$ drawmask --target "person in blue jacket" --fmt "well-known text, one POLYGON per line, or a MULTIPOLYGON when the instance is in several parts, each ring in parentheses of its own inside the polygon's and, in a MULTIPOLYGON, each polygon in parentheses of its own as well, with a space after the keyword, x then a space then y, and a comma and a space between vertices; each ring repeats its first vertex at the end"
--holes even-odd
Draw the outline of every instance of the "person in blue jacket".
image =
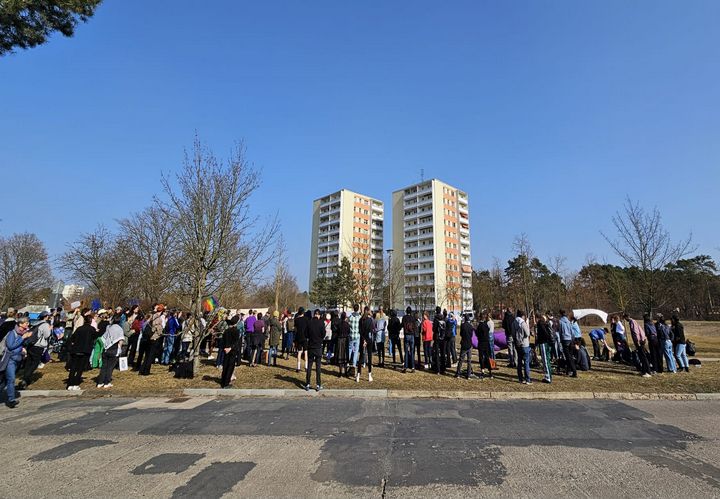
POLYGON ((23 343, 25 339, 29 338, 32 334, 29 328, 29 321, 28 317, 20 317, 16 319, 15 328, 8 333, 5 338, 5 346, 6 350, 0 362, 0 368, 4 367, 4 378, 3 385, 0 390, 6 389, 7 393, 6 407, 15 408, 19 404, 15 397, 15 391, 16 372, 26 352, 23 343))

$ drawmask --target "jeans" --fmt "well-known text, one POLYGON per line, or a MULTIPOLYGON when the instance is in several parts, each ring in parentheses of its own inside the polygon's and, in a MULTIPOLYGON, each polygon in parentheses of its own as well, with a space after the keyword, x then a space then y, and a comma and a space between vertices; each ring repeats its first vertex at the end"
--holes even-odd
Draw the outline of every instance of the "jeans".
POLYGON ((283 339, 283 353, 288 355, 292 352, 294 336, 294 332, 292 331, 288 331, 285 335, 283 339))
POLYGON ((220 336, 216 338, 216 345, 218 349, 218 351, 216 359, 216 367, 221 367, 224 365, 223 362, 225 353, 224 350, 224 343, 223 338, 224 337, 220 336))
POLYGON ((348 357, 353 368, 357 368, 358 359, 359 351, 359 339, 350 339, 348 344, 349 352, 348 357))
POLYGON ((679 364, 681 368, 689 368, 689 363, 688 358, 686 352, 686 344, 677 344, 675 348, 675 353, 679 364))
POLYGON ((518 378, 520 382, 524 381, 529 382, 531 381, 530 374, 531 350, 529 346, 527 347, 517 348, 518 359, 517 357, 517 368, 518 378))
POLYGON ((495 359, 495 352, 494 337, 494 333, 489 333, 489 355, 494 361, 495 359))
POLYGON ((551 349, 549 344, 545 343, 539 345, 539 349, 540 351, 544 378, 547 382, 551 382, 552 378, 551 353, 551 349))
POLYGON ((169 364, 172 354, 174 348, 175 336, 166 336, 163 353, 161 360, 161 364, 169 364))
POLYGON ((461 371, 464 358, 467 363, 466 378, 470 379, 469 378, 472 374, 471 357, 472 359, 472 348, 466 349, 461 349, 460 357, 459 357, 455 375, 459 378, 461 371))
POLYGON ((384 367, 385 355, 385 345, 384 341, 382 342, 376 342, 375 347, 375 351, 377 355, 378 359, 378 366, 384 367))
POLYGON ((664 340, 664 354, 667 366, 667 369, 671 372, 676 372, 676 366, 675 359, 673 353, 673 348, 672 341, 668 340, 664 340))
POLYGON ((518 358, 519 353, 516 349, 513 338, 506 335, 507 346, 508 354, 508 367, 513 367, 519 365, 518 358))
POLYGON ((7 402, 15 402, 15 391, 16 373, 18 365, 20 362, 20 360, 16 360, 10 359, 8 362, 5 373, 5 385, 7 392, 7 402))
POLYGON ((600 359, 602 350, 600 344, 599 340, 595 338, 591 338, 593 349, 593 359, 600 359))
POLYGON ((409 368, 413 370, 415 369, 415 360, 414 355, 415 341, 415 337, 412 335, 406 335, 404 339, 405 355, 404 363, 403 365, 405 369, 409 368))
POLYGON ((270 346, 268 352, 268 358, 267 365, 270 366, 272 360, 273 365, 277 365, 277 361, 278 347, 276 346, 270 346))
POLYGON ((423 341, 424 357, 425 365, 430 365, 432 361, 432 341, 423 341))
POLYGON ((181 355, 183 359, 187 359, 188 357, 189 348, 191 343, 190 341, 182 341, 181 348, 181 355))
MULTIPOLYGON (((362 345, 360 347, 366 354, 365 358, 367 367, 370 374, 372 373, 372 366, 373 346, 373 342, 366 342, 362 345)), ((362 371, 362 365, 357 365, 357 372, 359 375, 362 371)))

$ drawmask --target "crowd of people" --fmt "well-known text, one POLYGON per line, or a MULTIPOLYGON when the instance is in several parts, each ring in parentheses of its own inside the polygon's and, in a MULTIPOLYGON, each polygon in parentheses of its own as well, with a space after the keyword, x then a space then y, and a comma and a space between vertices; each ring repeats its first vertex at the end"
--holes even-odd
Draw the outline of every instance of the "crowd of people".
POLYGON ((397 312, 354 305, 351 312, 310 310, 236 313, 224 309, 197 315, 155 304, 147 314, 139 306, 94 310, 79 308, 67 313, 61 308, 41 313, 35 321, 11 308, 0 317, 0 370, 8 408, 17 406, 16 390, 25 390, 35 379, 34 372, 53 360, 66 363, 68 391, 79 390, 86 370, 100 369, 95 381, 98 388, 111 389, 115 369, 136 371, 141 376, 149 375, 153 364, 167 366, 178 377, 192 377, 192 362, 195 354, 213 363, 221 371, 220 386, 227 389, 236 378, 235 369, 244 362, 250 367, 277 365, 277 358, 296 358, 296 372, 306 371, 304 389, 310 390, 313 369, 315 373, 315 390, 322 391, 322 364, 336 366, 338 376, 347 376, 359 384, 365 369, 368 383, 373 381, 373 368, 391 367, 410 374, 420 369, 440 375, 451 374, 457 378, 474 379, 492 378, 497 366, 496 334, 505 335, 507 366, 517 369, 518 383, 532 384, 531 367, 539 369, 544 383, 549 383, 559 374, 577 378, 578 371, 590 371, 592 361, 614 361, 636 366, 644 378, 663 372, 690 371, 684 328, 677 314, 673 314, 669 325, 662 315, 654 321, 646 315, 642 326, 627 314, 611 316, 610 328, 595 328, 589 333, 594 353, 590 356, 578 322, 571 314, 533 313, 529 319, 523 311, 505 310, 501 320, 502 330, 495 328, 495 320, 487 313, 478 318, 441 310, 417 312, 408 307, 400 318, 397 312), (629 347, 625 323, 634 348, 629 347))

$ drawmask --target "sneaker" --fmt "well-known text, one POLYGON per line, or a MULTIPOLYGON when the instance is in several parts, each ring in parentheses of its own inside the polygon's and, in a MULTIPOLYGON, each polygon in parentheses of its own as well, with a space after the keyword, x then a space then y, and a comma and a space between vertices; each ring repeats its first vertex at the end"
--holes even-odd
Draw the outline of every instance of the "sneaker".
POLYGON ((358 372, 355 377, 356 384, 357 383, 359 383, 360 379, 360 375, 358 372))
POLYGON ((105 387, 105 384, 97 384, 97 388, 101 388, 105 387))
POLYGON ((323 391, 323 389, 322 385, 317 385, 316 388, 316 392, 320 392, 322 389, 323 391))
POLYGON ((14 401, 7 401, 5 404, 7 407, 11 409, 16 407, 19 403, 17 400, 12 400, 14 401))
POLYGON ((209 355, 207 358, 207 360, 213 360, 216 358, 212 355, 209 355))
POLYGON ((238 378, 234 375, 231 376, 231 381, 234 381, 238 378))
POLYGON ((652 376, 650 374, 646 373, 641 376, 644 378, 651 378, 652 376))
POLYGON ((371 373, 369 373, 368 376, 368 381, 371 382, 373 381, 373 378, 371 373))
POLYGON ((527 385, 531 385, 533 384, 531 380, 526 382, 527 385))
POLYGON ((38 369, 42 369, 46 366, 45 365, 44 363, 40 363, 38 366, 38 369))
POLYGON ((105 384, 104 387, 105 388, 109 388, 113 387, 112 383, 107 383, 109 384, 105 384))
POLYGON ((73 391, 74 390, 74 386, 68 386, 66 389, 69 391, 73 391))
POLYGON ((544 383, 550 384, 552 382, 549 379, 545 378, 541 381, 544 383))
POLYGON ((429 369, 429 365, 427 364, 425 364, 424 367, 425 370, 428 370, 429 369))
POLYGON ((305 391, 309 391, 310 389, 310 384, 306 384, 304 387, 305 391))
POLYGON ((524 380, 523 380, 519 382, 521 382, 521 384, 526 384, 528 383, 524 380))

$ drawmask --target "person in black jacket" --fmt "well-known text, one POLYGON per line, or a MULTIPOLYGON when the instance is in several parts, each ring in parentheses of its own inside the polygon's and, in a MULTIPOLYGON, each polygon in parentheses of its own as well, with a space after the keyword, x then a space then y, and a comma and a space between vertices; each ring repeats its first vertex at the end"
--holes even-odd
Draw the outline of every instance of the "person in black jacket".
POLYGON ((300 373, 301 365, 301 360, 304 354, 305 369, 308 370, 308 356, 307 349, 308 345, 307 338, 307 333, 309 324, 309 320, 305 315, 305 308, 300 307, 296 316, 295 317, 295 334, 294 339, 297 352, 297 365, 296 372, 300 373))
POLYGON ((223 350, 224 354, 222 363, 221 388, 228 388, 232 382, 234 370, 235 370, 237 357, 240 350, 240 333, 237 326, 240 316, 236 314, 228 321, 229 327, 223 331, 223 350))
POLYGON ((537 323, 536 344, 540 353, 543 369, 543 383, 551 383, 552 379, 551 352, 551 346, 554 341, 553 331, 550 323, 545 315, 542 315, 537 323))
MULTIPOLYGON (((368 371, 368 381, 373 382, 372 371, 372 356, 375 343, 373 338, 374 326, 374 322, 371 313, 370 308, 366 306, 359 324, 360 337, 359 352, 365 352, 368 371)), ((356 382, 359 382, 361 375, 362 367, 362 363, 358 362, 356 378, 356 382)))
POLYGON ((478 341, 478 351, 480 374, 480 378, 483 379, 483 370, 486 366, 489 374, 489 378, 493 378, 491 361, 495 362, 491 355, 490 344, 490 328, 488 324, 489 315, 485 314, 478 324, 476 334, 478 341))
POLYGON ((463 360, 466 359, 467 364, 466 379, 468 379, 473 376, 471 364, 472 352, 472 346, 473 328, 470 322, 470 317, 466 314, 464 317, 460 330, 461 344, 461 351, 456 370, 455 378, 459 378, 461 372, 463 360))
POLYGON ((686 351, 687 343, 685 336, 683 323, 682 325, 677 314, 673 313, 671 317, 672 330, 673 334, 673 340, 675 347, 675 356, 678 361, 678 366, 681 371, 689 372, 689 363, 686 351))
POLYGON ((400 339, 400 331, 402 326, 395 310, 391 310, 389 322, 387 328, 392 351, 393 363, 396 364, 396 352, 398 352, 400 364, 404 364, 403 355, 403 351, 400 339))
POLYGON ((316 378, 316 391, 322 390, 321 377, 321 365, 323 346, 323 342, 325 335, 325 326, 324 322, 321 318, 321 313, 319 309, 316 309, 307 329, 307 340, 308 366, 306 370, 306 381, 305 390, 310 391, 311 374, 313 365, 315 362, 316 378))
POLYGON ((516 367, 517 353, 512 336, 512 325, 515 320, 515 316, 509 308, 507 308, 503 317, 502 324, 506 337, 508 353, 508 367, 512 368, 516 367))
POLYGON ((67 384, 67 391, 80 390, 80 385, 82 381, 82 375, 89 362, 89 357, 93 350, 94 336, 98 333, 92 325, 93 313, 88 311, 84 316, 84 323, 73 332, 68 341, 68 351, 70 355, 69 362, 69 374, 67 384))
POLYGON ((433 342, 432 349, 433 369, 436 374, 445 374, 447 365, 446 364, 446 340, 450 333, 447 326, 446 318, 442 313, 441 309, 438 305, 435 310, 435 315, 433 319, 433 342))

